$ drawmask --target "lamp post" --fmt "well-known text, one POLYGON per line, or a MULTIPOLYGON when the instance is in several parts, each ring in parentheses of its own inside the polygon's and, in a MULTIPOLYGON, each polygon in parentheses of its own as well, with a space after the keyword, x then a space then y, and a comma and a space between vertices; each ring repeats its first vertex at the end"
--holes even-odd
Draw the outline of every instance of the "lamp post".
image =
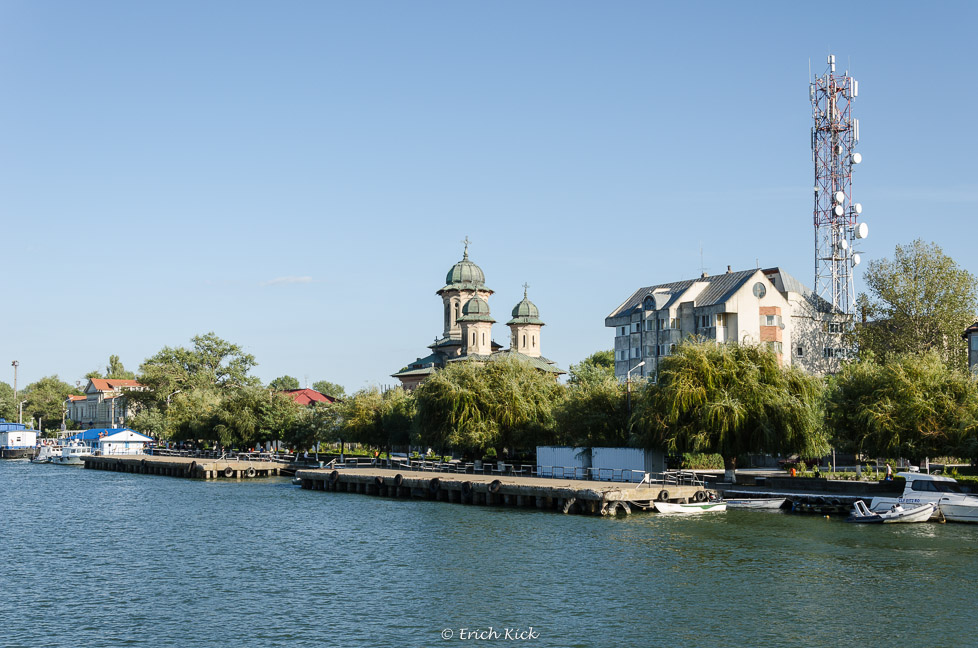
MULTIPOLYGON (((13 385, 15 402, 17 402, 18 395, 17 380, 17 372, 19 365, 19 361, 15 360, 11 364, 14 370, 14 381, 13 385)), ((23 423, 20 419, 17 423, 23 423)))
POLYGON ((630 415, 631 410, 630 393, 630 376, 631 372, 645 365, 645 361, 644 360, 639 363, 630 369, 626 373, 626 386, 627 406, 627 410, 630 415))

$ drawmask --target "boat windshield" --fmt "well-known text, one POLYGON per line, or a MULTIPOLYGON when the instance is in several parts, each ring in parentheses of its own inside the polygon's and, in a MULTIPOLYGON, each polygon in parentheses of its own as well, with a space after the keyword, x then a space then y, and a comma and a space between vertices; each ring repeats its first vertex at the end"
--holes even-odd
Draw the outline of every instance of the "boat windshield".
POLYGON ((936 492, 959 493, 963 492, 958 484, 954 482, 923 480, 914 480, 911 485, 911 489, 915 491, 926 492, 936 492))

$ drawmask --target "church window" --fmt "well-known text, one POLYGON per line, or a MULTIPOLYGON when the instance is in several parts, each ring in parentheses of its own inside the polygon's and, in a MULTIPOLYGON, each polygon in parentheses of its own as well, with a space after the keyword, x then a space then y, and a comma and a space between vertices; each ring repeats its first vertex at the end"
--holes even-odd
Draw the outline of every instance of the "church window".
POLYGON ((536 345, 535 336, 531 336, 533 348, 534 347, 535 349, 536 345))
POLYGON ((522 346, 525 347, 526 347, 526 338, 525 333, 522 337, 522 346))
POLYGON ((485 343, 485 334, 483 331, 482 336, 482 344, 484 347, 485 343))

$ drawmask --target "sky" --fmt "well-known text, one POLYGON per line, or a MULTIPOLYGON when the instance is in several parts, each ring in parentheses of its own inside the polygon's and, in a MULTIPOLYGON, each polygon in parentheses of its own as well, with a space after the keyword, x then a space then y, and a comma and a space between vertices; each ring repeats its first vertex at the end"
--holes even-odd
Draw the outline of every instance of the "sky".
POLYGON ((834 14, 809 2, 408 2, 90 1, 0 0, 0 239, 5 310, 0 320, 0 379, 12 385, 15 359, 20 387, 52 374, 72 383, 117 355, 130 370, 166 346, 189 346, 192 336, 212 331, 254 355, 262 381, 289 374, 305 385, 325 378, 351 391, 396 382, 390 375, 418 357, 443 329, 439 290, 468 237, 470 258, 486 272, 496 341, 507 346, 510 311, 522 298, 524 282, 545 323, 541 351, 564 369, 614 341, 603 319, 640 286, 748 268, 780 266, 810 286, 815 282, 809 79, 822 73, 829 53, 860 82, 853 115, 859 119, 861 164, 854 171, 852 200, 861 203, 870 230, 856 274, 857 293, 866 261, 892 256, 896 245, 922 238, 936 243, 961 266, 978 275, 975 85, 977 3, 851 2, 834 14))

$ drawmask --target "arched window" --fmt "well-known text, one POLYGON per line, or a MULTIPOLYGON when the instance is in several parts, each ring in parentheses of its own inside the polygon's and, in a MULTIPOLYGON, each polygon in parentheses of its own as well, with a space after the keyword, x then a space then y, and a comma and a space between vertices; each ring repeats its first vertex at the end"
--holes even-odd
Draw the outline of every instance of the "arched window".
POLYGON ((473 330, 472 335, 472 342, 471 342, 473 346, 476 344, 476 334, 473 330))
POLYGON ((459 301, 454 301, 454 322, 455 320, 456 322, 460 315, 459 308, 460 310, 460 305, 459 301))
POLYGON ((483 331, 482 336, 482 344, 484 347, 485 343, 485 334, 483 331))
POLYGON ((526 347, 526 337, 524 333, 522 341, 522 346, 525 347, 526 347))
POLYGON ((532 344, 535 349, 536 344, 535 337, 535 335, 531 337, 532 341, 532 344))

